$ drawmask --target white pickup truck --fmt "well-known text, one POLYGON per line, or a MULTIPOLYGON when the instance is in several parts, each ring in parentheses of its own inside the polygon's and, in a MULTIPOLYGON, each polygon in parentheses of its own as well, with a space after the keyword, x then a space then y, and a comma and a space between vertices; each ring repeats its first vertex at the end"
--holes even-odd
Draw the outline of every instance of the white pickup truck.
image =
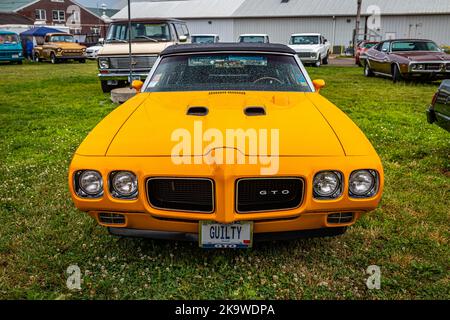
POLYGON ((321 34, 315 33, 303 33, 299 34, 292 34, 289 43, 289 47, 296 51, 297 55, 304 64, 312 64, 318 68, 321 64, 328 64, 328 58, 330 54, 331 50, 331 45, 321 34))

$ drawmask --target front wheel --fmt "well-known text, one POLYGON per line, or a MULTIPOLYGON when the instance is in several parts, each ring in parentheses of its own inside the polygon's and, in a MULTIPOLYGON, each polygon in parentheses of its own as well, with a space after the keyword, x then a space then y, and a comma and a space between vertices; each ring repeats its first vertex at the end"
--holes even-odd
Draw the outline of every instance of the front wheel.
POLYGON ((58 63, 58 59, 57 59, 55 54, 52 52, 50 57, 51 59, 51 63, 54 64, 58 63))
POLYGON ((367 61, 366 62, 364 68, 364 75, 367 77, 373 77, 374 75, 373 71, 371 69, 367 61))
POLYGON ((321 65, 322 60, 320 56, 319 59, 315 62, 314 66, 316 67, 320 67, 321 65))
POLYGON ((78 62, 81 63, 85 63, 86 61, 86 59, 79 59, 78 62))
POLYGON ((330 56, 327 55, 323 60, 323 64, 326 65, 330 64, 329 63, 328 58, 330 56))
POLYGON ((396 83, 402 80, 402 77, 399 69, 397 65, 394 65, 393 68, 392 76, 393 80, 393 83, 396 83))

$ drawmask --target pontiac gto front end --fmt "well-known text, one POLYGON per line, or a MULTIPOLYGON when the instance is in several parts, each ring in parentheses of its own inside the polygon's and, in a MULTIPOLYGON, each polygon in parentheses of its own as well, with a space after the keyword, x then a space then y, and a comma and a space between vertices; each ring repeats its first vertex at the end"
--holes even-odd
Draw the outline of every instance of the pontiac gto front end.
POLYGON ((312 81, 294 51, 283 45, 251 44, 174 45, 164 51, 147 78, 141 93, 115 110, 94 128, 74 155, 69 172, 69 185, 76 207, 88 213, 115 235, 195 240, 204 248, 251 247, 253 240, 304 235, 337 235, 353 224, 364 214, 377 208, 383 189, 384 177, 381 161, 370 143, 360 130, 345 114, 318 93, 324 81, 312 81))

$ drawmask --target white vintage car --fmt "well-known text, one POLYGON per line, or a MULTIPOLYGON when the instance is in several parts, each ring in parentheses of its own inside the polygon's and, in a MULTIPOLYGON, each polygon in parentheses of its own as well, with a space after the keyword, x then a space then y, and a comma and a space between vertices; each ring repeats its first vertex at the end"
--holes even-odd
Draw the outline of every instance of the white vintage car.
POLYGON ((300 34, 292 34, 289 43, 289 47, 296 51, 297 55, 304 64, 312 64, 317 67, 323 64, 328 64, 328 60, 331 50, 331 44, 321 34, 317 33, 304 33, 300 34))

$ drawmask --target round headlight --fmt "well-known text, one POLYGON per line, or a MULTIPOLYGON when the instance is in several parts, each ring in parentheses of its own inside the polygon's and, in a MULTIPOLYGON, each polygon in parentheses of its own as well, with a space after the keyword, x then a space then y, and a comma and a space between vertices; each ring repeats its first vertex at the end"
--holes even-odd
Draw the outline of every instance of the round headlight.
POLYGON ((350 176, 349 183, 349 187, 350 193, 356 196, 366 196, 370 194, 374 189, 376 180, 374 175, 370 171, 366 170, 359 170, 353 172, 350 176))
POLYGON ((101 175, 96 171, 89 170, 81 173, 78 179, 79 179, 79 186, 82 191, 87 194, 93 196, 99 195, 102 191, 103 187, 103 183, 101 175))
POLYGON ((119 171, 112 176, 112 184, 113 190, 123 197, 130 197, 134 195, 137 191, 137 179, 135 175, 133 173, 125 171, 119 171))
POLYGON ((109 68, 109 64, 107 60, 99 60, 99 64, 100 68, 104 69, 108 69, 109 68))
POLYGON ((337 172, 329 171, 318 172, 314 178, 313 184, 314 194, 319 197, 330 198, 337 198, 340 194, 341 180, 337 172))

